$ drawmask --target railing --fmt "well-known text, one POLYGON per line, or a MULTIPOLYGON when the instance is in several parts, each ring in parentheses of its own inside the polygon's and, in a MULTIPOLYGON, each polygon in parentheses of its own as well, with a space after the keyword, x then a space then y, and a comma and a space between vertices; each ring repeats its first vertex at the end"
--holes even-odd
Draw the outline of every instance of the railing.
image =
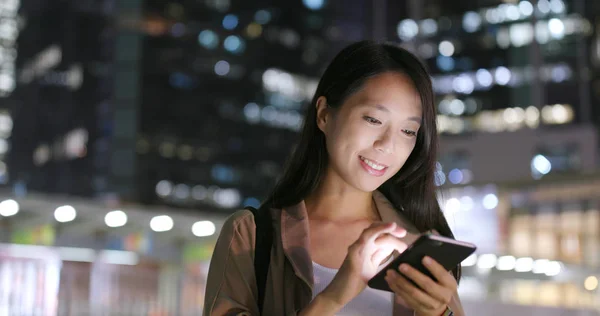
POLYGON ((135 266, 80 262, 62 262, 53 258, 47 260, 35 259, 23 259, 0 256, 0 315, 15 316, 45 316, 62 315, 69 316, 92 315, 147 315, 151 316, 184 315, 201 315, 205 284, 204 269, 197 266, 184 269, 176 266, 155 264, 139 264, 135 266))

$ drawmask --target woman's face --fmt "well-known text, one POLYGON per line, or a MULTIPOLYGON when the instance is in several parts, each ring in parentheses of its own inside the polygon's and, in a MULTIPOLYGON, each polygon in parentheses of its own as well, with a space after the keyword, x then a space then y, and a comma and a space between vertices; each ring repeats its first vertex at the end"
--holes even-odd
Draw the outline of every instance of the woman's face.
POLYGON ((328 176, 339 178, 349 185, 361 191, 370 192, 375 190, 399 171, 411 153, 416 143, 416 136, 421 124, 422 112, 420 97, 409 77, 399 73, 388 72, 369 79, 359 91, 352 95, 337 110, 326 107, 326 99, 322 97, 317 103, 317 121, 319 128, 325 133, 327 150, 329 155, 329 165, 328 176))

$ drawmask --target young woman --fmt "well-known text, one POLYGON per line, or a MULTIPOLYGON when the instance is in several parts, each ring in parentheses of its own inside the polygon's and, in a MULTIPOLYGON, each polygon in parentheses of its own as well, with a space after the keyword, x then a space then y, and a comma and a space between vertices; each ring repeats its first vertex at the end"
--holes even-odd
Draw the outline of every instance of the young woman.
MULTIPOLYGON (((325 71, 307 113, 300 141, 281 179, 260 210, 269 210, 273 227, 273 242, 262 310, 262 315, 405 315, 432 316, 464 314, 457 293, 457 283, 460 277, 460 266, 449 273, 440 265, 426 256, 424 263, 435 277, 437 282, 407 265, 388 274, 386 279, 394 293, 376 290, 366 286, 367 281, 393 256, 403 251, 420 233, 433 230, 444 236, 454 237, 437 203, 434 181, 437 142, 436 115, 431 81, 426 69, 414 55, 396 46, 365 41, 350 45, 339 53, 325 71), (408 279, 412 279, 418 286, 414 286, 408 279)), ((205 300, 204 315, 259 315, 257 282, 254 270, 255 223, 253 214, 246 209, 232 215, 223 226, 211 261, 205 300)))

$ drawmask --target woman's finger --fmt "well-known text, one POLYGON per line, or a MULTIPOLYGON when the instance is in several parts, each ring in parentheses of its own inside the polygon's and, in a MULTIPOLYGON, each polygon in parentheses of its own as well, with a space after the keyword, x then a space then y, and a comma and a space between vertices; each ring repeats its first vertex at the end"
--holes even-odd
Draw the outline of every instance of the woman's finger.
POLYGON ((436 279, 439 284, 446 288, 451 289, 455 291, 457 287, 457 283, 455 279, 443 266, 433 259, 431 257, 425 256, 422 261, 424 265, 432 274, 436 279))
POLYGON ((380 223, 375 223, 363 231, 358 241, 364 243, 372 242, 380 236, 384 234, 392 234, 401 237, 406 234, 406 230, 397 226, 397 224, 393 222, 389 223, 384 223, 378 222, 380 223))
POLYGON ((417 304, 426 308, 427 309, 438 309, 444 303, 437 300, 410 283, 408 280, 396 272, 391 269, 386 276, 386 280, 391 289, 397 294, 402 296, 409 304, 417 304))
POLYGON ((391 255, 392 251, 393 250, 381 248, 374 252, 371 258, 371 261, 377 265, 378 265, 382 264, 385 259, 391 255))
POLYGON ((420 305, 418 302, 407 293, 405 292, 396 285, 390 285, 390 287, 394 292, 394 293, 399 300, 397 300, 405 303, 402 305, 410 308, 414 310, 419 309, 425 309, 425 307, 420 305))
POLYGON ((447 288, 436 282, 428 276, 407 264, 402 264, 399 268, 400 273, 415 282, 422 291, 426 292, 430 296, 434 298, 438 301, 443 303, 448 304, 451 298, 453 293, 451 289, 447 288))
POLYGON ((375 239, 374 243, 376 247, 380 248, 396 250, 401 253, 402 252, 407 249, 408 245, 397 237, 389 234, 383 234, 385 235, 381 235, 375 239))

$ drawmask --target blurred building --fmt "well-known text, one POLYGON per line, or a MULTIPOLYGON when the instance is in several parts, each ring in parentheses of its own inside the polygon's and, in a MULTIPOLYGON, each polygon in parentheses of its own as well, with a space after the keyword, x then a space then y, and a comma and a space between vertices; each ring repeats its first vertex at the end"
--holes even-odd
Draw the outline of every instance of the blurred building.
MULTIPOLYGON (((600 178, 598 172, 587 175, 565 175, 536 180, 521 181, 495 186, 495 193, 473 194, 479 190, 471 186, 451 187, 446 205, 446 214, 457 235, 474 241, 479 246, 478 253, 463 262, 465 277, 461 285, 462 296, 469 302, 496 301, 523 306, 539 306, 569 308, 574 309, 570 314, 577 314, 576 309, 596 311, 600 308, 598 296, 598 278, 600 270, 600 214, 598 194, 600 178), (464 194, 471 191, 471 195, 464 194)), ((468 305, 476 309, 478 303, 468 305)))
POLYGON ((110 16, 112 12, 112 1, 38 1, 6 1, 0 8, 4 14, 9 11, 16 16, 13 22, 3 25, 3 35, 10 34, 14 43, 14 48, 2 50, 15 58, 12 68, 11 76, 3 79, 5 83, 11 83, 11 93, 6 99, 14 127, 10 136, 10 153, 8 157, 8 176, 16 194, 21 195, 29 190, 90 196, 102 190, 96 181, 98 175, 106 172, 103 162, 107 160, 107 138, 110 133, 110 118, 109 114, 113 83, 111 69, 113 40, 110 16))
MULTIPOLYGON (((497 1, 415 1, 389 3, 405 9, 406 15, 398 17, 397 10, 388 10, 386 26, 388 39, 395 39, 424 59, 430 68, 438 101, 439 129, 442 136, 437 179, 441 187, 440 198, 446 216, 458 239, 469 240, 479 245, 477 254, 465 262, 465 277, 460 290, 472 311, 478 313, 476 301, 498 301, 520 305, 547 306, 578 309, 597 309, 598 263, 596 249, 600 249, 597 174, 599 159, 599 114, 597 2, 577 0, 497 1)), ((532 314, 523 309, 514 313, 532 314)))
POLYGON ((320 75, 335 52, 348 43, 370 36, 370 4, 352 0, 353 5, 315 0, 293 1, 284 3, 272 1, 233 1, 216 0, 199 2, 144 1, 141 28, 144 33, 139 54, 143 61, 139 67, 140 78, 139 105, 135 167, 134 197, 146 203, 166 203, 180 206, 231 209, 246 205, 258 205, 274 184, 289 153, 303 122, 303 112, 312 97, 320 75))
POLYGON ((594 170, 598 165, 598 135, 593 126, 600 124, 600 114, 596 105, 600 100, 597 87, 598 63, 596 19, 598 2, 577 0, 501 1, 463 1, 459 4, 443 1, 409 1, 406 5, 408 14, 404 19, 392 16, 396 11, 390 9, 388 29, 391 38, 396 38, 426 61, 433 73, 434 89, 438 95, 439 129, 443 136, 440 160, 443 170, 441 181, 456 184, 478 181, 512 181, 528 176, 539 178, 548 173, 583 172, 594 170))

